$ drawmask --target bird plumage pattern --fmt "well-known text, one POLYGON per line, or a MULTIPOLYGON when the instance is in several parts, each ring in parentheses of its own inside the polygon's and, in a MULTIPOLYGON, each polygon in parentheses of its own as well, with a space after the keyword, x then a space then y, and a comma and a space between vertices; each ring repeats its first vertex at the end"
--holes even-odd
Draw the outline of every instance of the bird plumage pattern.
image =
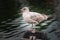
POLYGON ((47 20, 48 16, 47 15, 35 12, 30 12, 28 7, 23 7, 21 10, 23 17, 23 19, 27 22, 31 24, 38 24, 38 23, 43 21, 46 20, 47 20))

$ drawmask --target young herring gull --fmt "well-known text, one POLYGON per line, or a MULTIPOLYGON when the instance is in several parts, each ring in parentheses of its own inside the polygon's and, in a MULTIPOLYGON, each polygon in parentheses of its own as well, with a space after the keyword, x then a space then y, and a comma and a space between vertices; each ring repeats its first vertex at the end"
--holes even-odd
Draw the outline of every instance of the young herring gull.
POLYGON ((35 12, 31 12, 29 11, 29 7, 23 7, 21 10, 22 16, 25 21, 30 24, 32 24, 32 28, 33 26, 33 24, 39 24, 37 23, 44 21, 45 19, 46 21, 49 16, 47 15, 35 12))

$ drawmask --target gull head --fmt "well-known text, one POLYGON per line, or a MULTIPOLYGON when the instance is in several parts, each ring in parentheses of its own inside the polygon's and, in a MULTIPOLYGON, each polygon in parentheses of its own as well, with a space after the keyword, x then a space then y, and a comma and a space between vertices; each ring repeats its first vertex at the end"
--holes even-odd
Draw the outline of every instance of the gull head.
POLYGON ((23 7, 21 10, 21 12, 29 12, 29 7, 23 7))

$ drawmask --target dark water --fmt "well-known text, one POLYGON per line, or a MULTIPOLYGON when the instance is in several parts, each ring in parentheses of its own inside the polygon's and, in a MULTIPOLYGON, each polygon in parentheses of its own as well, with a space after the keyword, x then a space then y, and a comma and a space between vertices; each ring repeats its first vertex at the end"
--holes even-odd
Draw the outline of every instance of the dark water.
MULTIPOLYGON (((16 16, 12 16, 12 18, 7 18, 6 20, 0 21, 0 40, 21 40, 22 37, 26 31, 27 30, 31 28, 31 25, 26 23, 22 18, 20 14, 20 16, 14 15, 16 16)), ((46 30, 42 30, 45 31, 46 31, 48 35, 47 35, 50 40, 59 40, 60 36, 60 31, 58 30, 57 32, 56 28, 59 29, 60 27, 57 27, 56 23, 57 25, 57 22, 53 22, 51 25, 50 24, 46 30)), ((49 21, 50 23, 53 19, 52 20, 48 20, 43 23, 41 23, 41 26, 47 25, 49 21)))
POLYGON ((25 21, 21 19, 23 18, 21 16, 15 17, 17 16, 12 16, 12 18, 8 18, 5 20, 0 22, 0 40, 20 40, 20 39, 23 35, 25 31, 25 30, 30 29, 29 24, 27 24, 21 21, 25 21), (23 24, 25 25, 22 25, 23 24), (27 26, 29 27, 26 27, 27 26))

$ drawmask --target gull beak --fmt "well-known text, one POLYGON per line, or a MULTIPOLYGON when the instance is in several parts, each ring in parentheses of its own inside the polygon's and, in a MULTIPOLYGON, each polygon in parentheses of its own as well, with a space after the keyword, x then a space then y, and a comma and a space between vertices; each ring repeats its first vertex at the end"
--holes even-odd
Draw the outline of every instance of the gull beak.
POLYGON ((21 12, 23 12, 23 9, 20 9, 21 12))

